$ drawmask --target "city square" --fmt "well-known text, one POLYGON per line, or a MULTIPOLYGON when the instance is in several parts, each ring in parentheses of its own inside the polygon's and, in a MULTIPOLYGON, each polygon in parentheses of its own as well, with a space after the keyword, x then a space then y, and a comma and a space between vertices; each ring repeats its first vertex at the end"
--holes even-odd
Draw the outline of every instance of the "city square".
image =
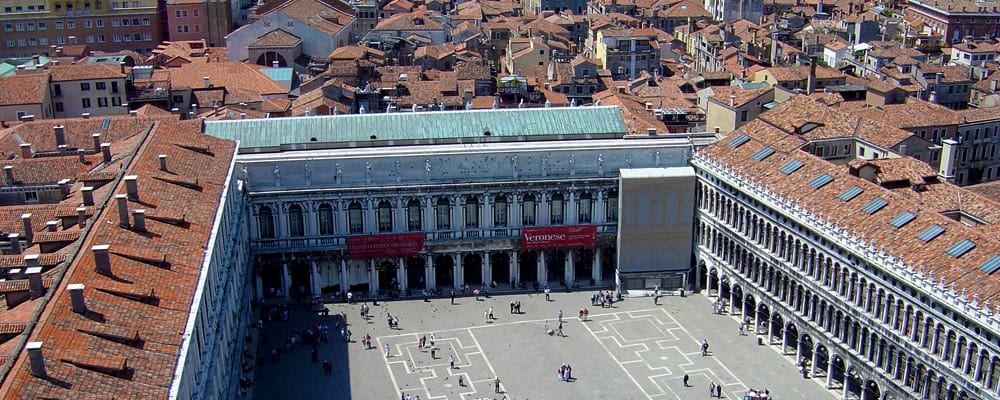
POLYGON ((253 397, 261 399, 397 399, 404 393, 415 399, 554 399, 587 398, 644 399, 708 399, 710 385, 722 385, 722 398, 741 399, 750 389, 768 390, 773 398, 804 399, 835 398, 823 387, 824 379, 803 379, 791 356, 783 356, 770 346, 758 346, 754 334, 739 335, 737 317, 713 314, 710 298, 698 293, 685 296, 661 296, 656 305, 651 297, 627 297, 608 308, 590 304, 594 291, 553 293, 549 302, 542 293, 509 293, 490 297, 458 296, 452 305, 450 297, 379 302, 378 306, 364 302, 325 304, 329 317, 302 304, 288 305, 289 321, 264 322, 258 336, 258 360, 253 380, 253 397), (270 354, 272 348, 281 348, 294 328, 303 331, 315 323, 329 325, 329 342, 319 344, 317 362, 311 362, 309 346, 295 343, 274 362, 270 354), (570 381, 562 381, 557 371, 563 363, 573 367, 570 381), (349 344, 337 324, 345 317, 352 336, 349 344), (327 359, 334 365, 332 374, 326 376, 321 365, 327 359), (398 319, 398 329, 391 329, 386 320, 389 313, 398 319), (520 301, 522 314, 511 314, 510 303, 520 301), (360 318, 361 304, 369 304, 369 319, 360 318), (364 335, 371 335, 371 349, 361 345, 364 335), (705 357, 699 349, 704 340, 711 345, 705 357), (558 335, 560 309, 563 313, 562 336, 558 335), (586 321, 580 318, 580 309, 588 310, 586 321), (494 386, 497 377, 501 382, 500 394, 494 386), (436 355, 432 358, 429 348, 432 340, 436 355), (491 306, 494 319, 487 319, 491 306), (688 387, 682 380, 688 375, 688 387))

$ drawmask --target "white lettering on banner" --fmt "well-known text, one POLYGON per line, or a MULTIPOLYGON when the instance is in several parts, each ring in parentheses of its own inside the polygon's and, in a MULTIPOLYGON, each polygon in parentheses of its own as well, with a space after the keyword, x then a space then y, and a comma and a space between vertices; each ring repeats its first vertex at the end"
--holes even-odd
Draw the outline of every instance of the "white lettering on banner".
POLYGON ((557 240, 561 241, 566 239, 566 235, 562 234, 541 234, 535 235, 529 234, 525 234, 525 239, 532 242, 541 241, 548 241, 557 240))

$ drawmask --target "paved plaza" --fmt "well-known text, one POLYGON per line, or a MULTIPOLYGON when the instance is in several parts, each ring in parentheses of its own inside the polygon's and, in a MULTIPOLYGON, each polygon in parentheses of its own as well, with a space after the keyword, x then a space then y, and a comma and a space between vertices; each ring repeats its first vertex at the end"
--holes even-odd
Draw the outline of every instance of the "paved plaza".
POLYGON ((834 395, 822 387, 822 379, 802 379, 791 356, 781 356, 775 347, 758 346, 754 335, 739 336, 736 317, 711 314, 711 301, 702 294, 661 297, 657 306, 650 297, 628 298, 609 308, 590 305, 591 292, 553 293, 549 302, 540 294, 511 294, 488 298, 458 297, 452 306, 449 298, 384 302, 372 307, 367 322, 360 317, 359 304, 327 304, 331 316, 324 318, 303 305, 289 306, 289 320, 265 323, 260 335, 252 395, 256 399, 326 399, 395 400, 403 392, 422 399, 578 399, 707 399, 710 382, 722 385, 724 398, 741 399, 748 388, 767 388, 775 399, 835 399, 834 395), (282 347, 294 327, 303 330, 318 322, 330 325, 330 341, 319 345, 318 362, 311 362, 310 347, 299 343, 272 362, 271 348, 282 347), (556 373, 562 363, 570 364, 574 380, 562 382, 556 373), (353 336, 348 344, 335 325, 345 317, 353 336), (436 357, 417 345, 422 336, 435 341, 436 357), (563 310, 563 337, 546 332, 558 328, 558 311, 563 310), (390 329, 386 321, 387 313, 399 317, 398 329, 390 329), (521 301, 522 314, 509 313, 510 301, 521 301), (365 350, 360 341, 367 334, 372 336, 373 349, 365 350), (710 355, 702 357, 699 347, 703 340, 710 342, 710 355), (334 365, 333 374, 325 374, 320 364, 327 359, 334 365), (580 308, 589 309, 589 319, 583 322, 578 316, 580 308), (500 377, 502 393, 495 393, 494 380, 500 377), (486 312, 492 306, 495 320, 487 320, 486 312), (688 374, 690 387, 685 387, 681 378, 688 374), (449 366, 450 357, 454 357, 455 369, 449 366), (384 356, 388 344, 390 356, 384 356))

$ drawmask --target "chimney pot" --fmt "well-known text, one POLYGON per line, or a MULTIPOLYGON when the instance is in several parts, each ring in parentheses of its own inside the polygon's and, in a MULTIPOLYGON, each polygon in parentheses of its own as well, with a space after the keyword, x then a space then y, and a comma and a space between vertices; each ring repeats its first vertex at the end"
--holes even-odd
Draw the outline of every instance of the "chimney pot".
POLYGON ((48 232, 54 232, 58 231, 58 226, 60 225, 59 221, 55 220, 51 220, 46 222, 46 228, 48 232))
POLYGON ((101 139, 101 134, 99 133, 94 133, 92 134, 93 144, 93 150, 95 153, 101 151, 101 145, 102 143, 100 139, 101 139))
POLYGON ((57 146, 65 144, 65 127, 62 125, 58 125, 53 127, 56 143, 57 146))
POLYGON ((146 231, 145 222, 145 210, 136 210, 132 211, 134 222, 134 229, 137 231, 144 232, 146 231))
POLYGON ((203 76, 204 88, 210 88, 211 86, 210 81, 210 77, 206 76, 204 78, 203 76))
POLYGON ((655 128, 647 128, 647 134, 650 136, 655 136, 657 133, 657 129, 655 128))
POLYGON ((110 245, 105 244, 103 245, 96 245, 92 246, 92 250, 94 259, 96 272, 101 274, 110 276, 112 274, 110 262, 110 255, 109 251, 110 245))
POLYGON ((34 115, 25 115, 21 117, 21 121, 24 122, 29 122, 34 121, 35 117, 34 115))
POLYGON ((92 115, 88 112, 86 113, 82 113, 81 116, 84 119, 90 119, 88 118, 92 115))
POLYGON ((68 146, 64 144, 60 145, 58 145, 57 148, 58 151, 61 155, 66 153, 68 149, 68 146))
POLYGON ((83 206, 94 206, 94 201, 93 192, 94 188, 90 186, 85 186, 81 188, 83 200, 83 206))
POLYGON ((29 362, 32 375, 43 379, 47 379, 47 375, 42 349, 43 342, 37 341, 25 343, 25 349, 28 353, 29 362))
POLYGON ((24 143, 20 145, 22 158, 25 159, 29 159, 33 157, 33 151, 31 143, 24 143))
POLYGON ((160 169, 162 171, 168 171, 167 164, 167 155, 165 154, 161 154, 159 155, 160 169))
POLYGON ((13 166, 9 165, 5 166, 4 165, 4 170, 6 179, 8 185, 12 186, 15 182, 13 174, 13 166))
POLYGON ((106 164, 111 163, 112 159, 112 155, 110 147, 111 147, 110 143, 101 143, 100 146, 103 157, 103 162, 106 164))
POLYGON ((11 233, 7 235, 10 243, 11 251, 14 254, 21 254, 22 250, 20 240, 20 233, 11 233))
POLYGON ((246 119, 247 114, 245 112, 241 112, 240 115, 240 119, 246 119))
POLYGON ((35 267, 40 267, 39 256, 41 255, 37 254, 26 254, 22 257, 28 268, 35 267))
POLYGON ((86 207, 78 207, 76 209, 78 217, 78 225, 83 229, 86 225, 86 211, 87 211, 86 207))
POLYGON ((272 63, 272 67, 275 68, 279 68, 279 64, 280 65, 278 60, 273 60, 272 63))
POLYGON ((25 239, 29 246, 33 243, 33 229, 31 220, 32 214, 30 213, 25 213, 21 215, 22 225, 22 230, 24 231, 25 239))
POLYGON ((44 289, 41 275, 42 273, 42 267, 28 267, 25 272, 29 282, 29 296, 32 298, 36 298, 41 297, 44 293, 44 289))
POLYGON ((720 133, 720 128, 719 126, 715 126, 714 129, 714 133, 720 133))
POLYGON ((126 186, 126 191, 129 199, 134 200, 138 200, 139 198, 137 187, 137 175, 128 175, 123 178, 125 182, 126 186))
POLYGON ((87 310, 86 304, 84 296, 85 284, 69 284, 66 289, 70 292, 71 300, 72 311, 79 314, 85 314, 87 310))
POLYGON ((137 117, 138 113, 138 111, 136 110, 131 110, 128 112, 130 117, 137 117))
POLYGON ((115 196, 117 203, 118 207, 119 221, 119 226, 126 228, 130 227, 129 221, 128 208, 128 196, 121 194, 115 196))
POLYGON ((997 92, 998 88, 998 81, 997 79, 993 79, 990 83, 991 92, 997 92))

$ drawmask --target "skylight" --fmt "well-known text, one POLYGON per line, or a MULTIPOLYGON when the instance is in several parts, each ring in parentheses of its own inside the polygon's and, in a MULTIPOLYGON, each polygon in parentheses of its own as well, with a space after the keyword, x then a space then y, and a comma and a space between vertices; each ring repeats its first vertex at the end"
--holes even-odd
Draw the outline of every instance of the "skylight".
POLYGON ((830 175, 825 173, 816 177, 809 181, 809 185, 816 189, 818 189, 822 187, 835 179, 830 175))
POLYGON ((761 150, 755 153, 752 157, 754 159, 758 161, 761 161, 765 159, 771 155, 775 152, 773 148, 767 147, 766 147, 761 150))
POLYGON ((971 240, 965 239, 953 245, 946 250, 946 253, 957 258, 960 257, 972 249, 977 245, 971 240))
POLYGON ((944 228, 939 225, 935 224, 926 229, 917 236, 917 238, 925 242, 928 242, 932 240, 942 233, 945 232, 945 228, 944 228))
POLYGON ((873 214, 881 209, 889 203, 887 201, 881 198, 876 198, 866 205, 861 210, 869 214, 873 214))
POLYGON ((800 168, 805 164, 801 161, 796 159, 792 159, 779 169, 779 171, 787 175, 792 173, 800 168))
POLYGON ((843 201, 847 202, 851 200, 863 192, 861 188, 856 186, 852 186, 839 195, 838 198, 843 201))
POLYGON ((904 211, 904 212, 895 217, 889 221, 889 224, 898 229, 905 225, 914 219, 917 216, 913 213, 908 211, 904 211))
POLYGON ((1000 255, 995 255, 978 267, 981 270, 987 273, 991 273, 995 271, 1000 268, 1000 255))
POLYGON ((745 143, 750 140, 750 137, 744 134, 739 134, 739 135, 730 140, 728 143, 731 148, 737 148, 745 143))

